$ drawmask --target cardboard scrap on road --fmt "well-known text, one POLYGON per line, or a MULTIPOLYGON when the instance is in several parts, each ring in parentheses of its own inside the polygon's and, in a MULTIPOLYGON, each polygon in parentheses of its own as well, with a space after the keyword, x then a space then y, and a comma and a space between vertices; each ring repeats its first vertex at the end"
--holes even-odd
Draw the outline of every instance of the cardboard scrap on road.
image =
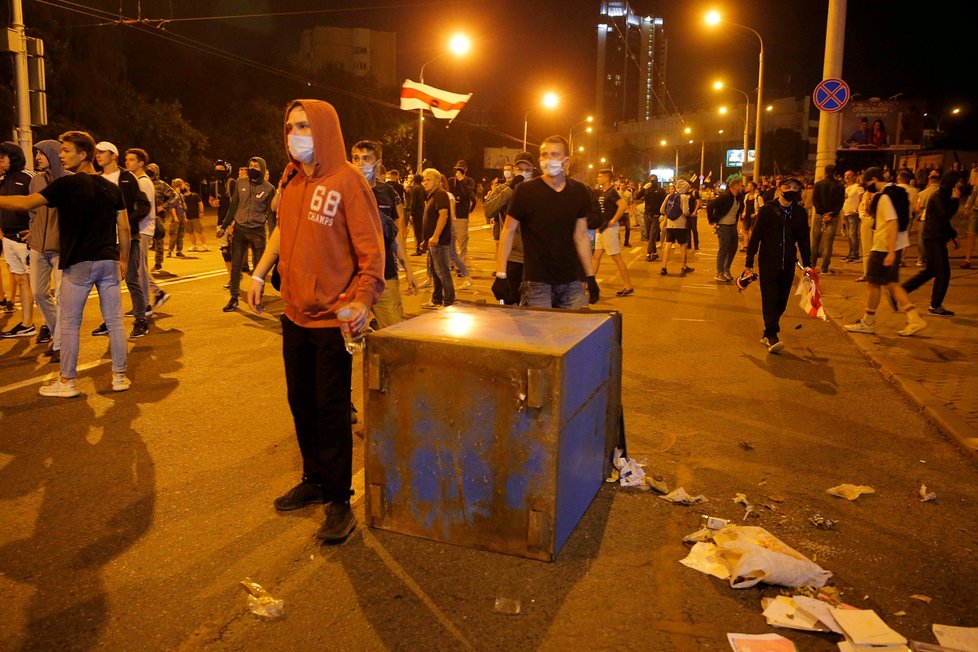
POLYGON ((714 543, 695 543, 688 556, 679 562, 695 570, 727 580, 732 588, 749 588, 761 582, 795 588, 806 585, 822 587, 833 574, 825 570, 763 529, 755 526, 728 526, 716 532, 713 537, 714 543))
MULTIPOLYGON (((775 627, 781 627, 806 631, 825 632, 832 631, 828 626, 821 622, 818 617, 801 608, 794 598, 783 596, 779 596, 767 601, 762 614, 767 620, 768 625, 775 627)), ((825 608, 831 608, 826 603, 825 608)))
POLYGON ((882 646, 897 646, 896 649, 905 649, 908 640, 889 627, 873 610, 831 608, 831 615, 843 630, 848 642, 856 646, 853 650, 859 650, 861 646, 872 646, 876 649, 882 646))
POLYGON ((682 486, 667 494, 658 498, 677 504, 684 505, 690 505, 707 502, 709 501, 704 495, 690 496, 682 486))
POLYGON ((769 634, 755 635, 736 633, 728 633, 727 637, 733 651, 736 652, 797 652, 797 649, 792 641, 777 634, 769 634))
POLYGON ((965 652, 978 652, 978 627, 960 627, 937 624, 933 624, 932 627, 934 634, 941 646, 965 652))
POLYGON ((875 493, 875 489, 869 486, 864 485, 842 484, 826 490, 826 493, 852 501, 864 494, 871 494, 875 493))
POLYGON ((929 605, 932 601, 932 598, 928 596, 920 594, 914 594, 910 596, 911 599, 923 602, 929 605))

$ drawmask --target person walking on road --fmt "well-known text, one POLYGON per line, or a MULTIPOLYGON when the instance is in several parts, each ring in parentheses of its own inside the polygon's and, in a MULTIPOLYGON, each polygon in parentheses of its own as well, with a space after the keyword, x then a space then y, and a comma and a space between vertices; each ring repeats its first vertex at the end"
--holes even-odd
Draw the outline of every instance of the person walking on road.
POLYGON ((287 391, 303 466, 302 481, 273 502, 278 511, 295 510, 314 503, 325 503, 325 519, 316 536, 325 543, 343 543, 357 526, 350 504, 352 477, 352 437, 351 419, 352 357, 345 347, 339 314, 345 316, 343 327, 356 334, 366 326, 371 310, 384 289, 384 248, 376 200, 362 172, 348 162, 338 116, 331 104, 317 100, 295 100, 286 110, 284 128, 289 163, 283 175, 283 188, 278 208, 278 223, 259 262, 255 265, 247 298, 250 308, 260 315, 265 279, 276 263, 281 280, 283 353, 287 391))
POLYGON ((866 312, 860 319, 852 324, 845 325, 847 332, 875 334, 875 315, 885 286, 891 306, 907 315, 906 327, 898 332, 898 336, 910 336, 927 326, 921 318, 899 281, 899 270, 903 251, 909 246, 908 228, 910 223, 910 204, 907 192, 891 183, 885 183, 882 170, 877 166, 866 170, 863 175, 863 181, 868 193, 872 193, 869 211, 875 225, 872 248, 870 252, 866 277, 869 285, 866 312))
POLYGON ((812 201, 814 213, 811 229, 813 265, 821 263, 821 274, 832 274, 836 273, 830 266, 834 241, 845 199, 845 189, 835 177, 835 165, 829 164, 824 167, 825 177, 815 183, 812 192, 812 201))
POLYGON ((687 265, 687 258, 690 234, 689 224, 692 216, 696 209, 696 203, 690 192, 690 185, 685 179, 679 178, 675 185, 675 191, 667 196, 660 207, 660 213, 666 215, 666 241, 662 266, 660 273, 663 277, 668 275, 668 264, 673 243, 678 244, 680 249, 681 263, 680 277, 695 270, 687 265))
MULTIPOLYGON (((463 268, 468 268, 469 217, 476 206, 475 183, 473 179, 467 176, 467 163, 463 160, 459 160, 454 167, 454 174, 448 181, 448 191, 455 199, 452 229, 454 236, 454 247, 463 268)), ((468 275, 461 269, 456 269, 457 277, 462 278, 468 275)))
POLYGON ((743 211, 743 179, 741 175, 733 174, 726 181, 727 189, 709 203, 706 210, 709 223, 715 225, 715 229, 718 239, 718 248, 715 281, 722 282, 731 282, 733 278, 730 272, 731 266, 736 253, 738 244, 737 225, 738 215, 743 211))
POLYGON ((780 179, 777 198, 761 207, 748 244, 743 276, 753 275, 754 260, 757 255, 764 328, 761 342, 772 353, 777 353, 785 347, 779 337, 780 319, 786 308, 794 278, 798 255, 806 272, 811 268, 811 256, 808 214, 802 205, 802 183, 793 176, 780 179))
POLYGON ((649 181, 640 189, 635 194, 636 201, 644 201, 644 215, 645 223, 643 229, 643 240, 647 240, 647 247, 646 262, 658 261, 659 257, 657 246, 661 236, 660 218, 662 214, 660 210, 667 194, 666 190, 660 185, 657 175, 649 176, 649 181))
POLYGON ((607 252, 614 262, 622 278, 624 287, 615 294, 618 296, 628 296, 634 294, 634 288, 631 283, 627 267, 621 256, 622 246, 620 239, 620 221, 627 211, 628 204, 626 199, 622 197, 612 182, 613 170, 606 168, 599 171, 597 176, 598 188, 597 198, 601 209, 601 223, 598 229, 595 244, 595 249, 592 259, 592 271, 596 275, 604 252, 607 252))
POLYGON ((947 172, 941 179, 938 191, 931 195, 927 205, 927 217, 923 227, 922 240, 926 253, 926 266, 922 271, 902 284, 903 289, 909 294, 930 280, 934 280, 928 312, 933 315, 952 317, 954 312, 943 307, 943 302, 949 286, 950 278, 950 265, 947 246, 948 241, 952 241, 957 249, 957 233, 951 224, 951 220, 958 210, 963 184, 963 180, 957 172, 947 172))
MULTIPOLYGON (((512 176, 490 193, 484 204, 484 209, 487 215, 492 216, 495 225, 499 225, 500 235, 511 205, 516 188, 521 184, 533 178, 534 162, 531 152, 523 151, 516 155, 512 167, 512 176)), ((520 304, 524 262, 522 238, 517 224, 510 253, 506 263, 506 276, 510 293, 495 297, 509 305, 520 304)), ((497 238, 496 254, 498 255, 499 244, 497 238)))

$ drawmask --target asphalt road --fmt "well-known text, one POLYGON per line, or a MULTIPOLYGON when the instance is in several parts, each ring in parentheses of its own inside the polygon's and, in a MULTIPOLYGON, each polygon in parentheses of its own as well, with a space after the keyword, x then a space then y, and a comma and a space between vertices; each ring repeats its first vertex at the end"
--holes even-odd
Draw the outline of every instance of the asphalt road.
MULTIPOLYGON (((838 327, 805 317, 793 302, 783 322, 786 352, 772 357, 761 345, 759 294, 712 283, 715 239, 703 228, 703 251, 693 259, 693 275, 660 277, 637 248, 625 253, 637 292, 630 298, 613 297, 621 284, 609 259, 598 274, 605 298, 597 308, 621 310, 624 320, 623 398, 630 453, 670 485, 709 497, 708 504, 691 508, 670 505, 649 493, 606 484, 554 564, 446 545, 362 527, 341 547, 320 547, 314 537, 323 513, 315 507, 279 516, 270 501, 298 479, 299 460, 286 401, 280 349, 279 300, 266 300, 268 314, 224 313, 223 264, 217 251, 166 261, 165 288, 174 295, 154 320, 150 336, 130 343, 130 392, 110 392, 107 340, 82 336, 80 399, 38 397, 38 385, 53 370, 32 340, 0 342, 0 649, 613 650, 726 650, 726 632, 766 633, 759 600, 777 588, 737 590, 677 563, 687 554, 681 540, 705 513, 741 521, 743 508, 731 501, 737 492, 777 508, 750 519, 835 574, 831 582, 851 605, 875 609, 891 626, 910 638, 932 641, 931 623, 977 626, 978 469, 869 365, 838 327), (268 623, 249 613, 239 581, 249 576, 285 602, 286 618, 268 623), (824 493, 842 482, 871 485, 877 492, 851 503, 824 493), (512 617, 492 612, 495 597, 519 599, 523 613, 512 617), (817 530, 808 520, 817 513, 838 521, 836 530, 817 530), (916 494, 921 482, 939 495, 935 503, 921 503, 916 494)), ((472 229, 473 286, 460 300, 490 299, 491 231, 472 229)), ((836 637, 780 630, 803 650, 835 650, 836 637)), ((362 486, 362 441, 355 439, 354 482, 362 486)), ((86 334, 102 320, 93 299, 82 330, 86 334)), ((408 312, 417 315, 423 295, 405 298, 408 312)), ((0 316, 0 327, 9 329, 20 315, 0 316)), ((361 388, 359 361, 354 370, 355 397, 361 388)), ((362 491, 353 508, 363 523, 362 491)))

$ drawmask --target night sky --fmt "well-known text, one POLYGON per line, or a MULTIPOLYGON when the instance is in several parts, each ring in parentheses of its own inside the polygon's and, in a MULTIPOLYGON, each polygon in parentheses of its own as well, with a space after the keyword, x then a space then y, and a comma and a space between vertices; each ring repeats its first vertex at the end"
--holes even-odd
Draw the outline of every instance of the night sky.
MULTIPOLYGON (((507 133, 521 135, 523 113, 548 89, 559 93, 563 105, 552 114, 536 113, 530 132, 562 132, 593 110, 595 40, 598 0, 446 1, 429 0, 281 0, 141 0, 144 17, 180 17, 330 9, 330 13, 258 19, 171 23, 167 28, 266 63, 280 65, 288 53, 297 49, 299 30, 318 23, 398 32, 399 75, 417 80, 420 65, 437 54, 455 30, 471 35, 475 48, 465 61, 444 57, 426 68, 426 82, 449 90, 476 94, 459 119, 488 123, 507 133)), ((663 17, 669 42, 667 85, 673 101, 682 109, 734 101, 716 96, 708 84, 717 77, 748 92, 756 87, 758 41, 752 34, 731 28, 708 28, 702 20, 707 10, 717 8, 731 20, 759 30, 765 41, 765 97, 809 95, 821 77, 827 0, 753 0, 749 2, 706 3, 669 0, 634 0, 636 11, 663 17)), ((861 97, 928 97, 931 113, 961 105, 967 108, 959 119, 968 125, 977 122, 974 40, 978 23, 978 3, 973 0, 941 0, 926 11, 904 9, 904 4, 853 0, 849 1, 843 77, 861 97)), ((80 4, 121 7, 134 16, 138 0, 102 2, 80 0, 80 4)))

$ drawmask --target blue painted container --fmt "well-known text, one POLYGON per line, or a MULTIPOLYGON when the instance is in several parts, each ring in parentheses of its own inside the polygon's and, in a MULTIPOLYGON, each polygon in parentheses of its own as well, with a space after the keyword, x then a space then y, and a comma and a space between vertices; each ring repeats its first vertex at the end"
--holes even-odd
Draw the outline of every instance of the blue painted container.
POLYGON ((570 536, 610 471, 610 455, 617 442, 621 379, 621 325, 620 314, 518 309, 492 305, 467 307, 455 305, 370 334, 365 355, 365 472, 367 521, 370 526, 439 541, 537 559, 552 561, 570 536))

